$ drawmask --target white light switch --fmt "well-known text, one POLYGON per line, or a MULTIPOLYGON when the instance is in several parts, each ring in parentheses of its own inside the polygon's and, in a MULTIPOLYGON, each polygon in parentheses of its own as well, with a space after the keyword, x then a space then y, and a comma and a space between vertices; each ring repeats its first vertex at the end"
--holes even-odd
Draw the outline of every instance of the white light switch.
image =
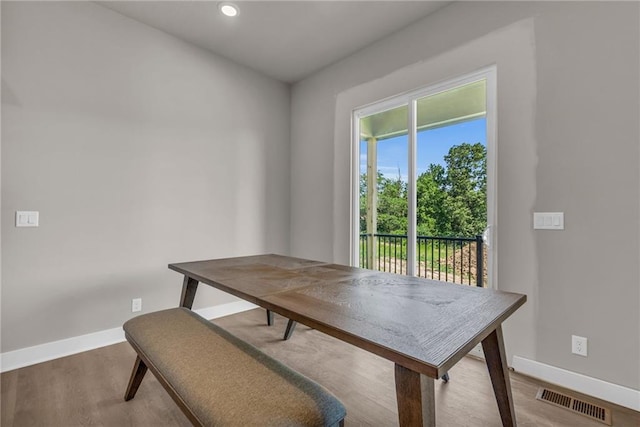
POLYGON ((534 229, 560 230, 564 229, 564 212, 534 212, 533 225, 534 229))
POLYGON ((16 211, 16 227, 39 227, 39 211, 16 211))

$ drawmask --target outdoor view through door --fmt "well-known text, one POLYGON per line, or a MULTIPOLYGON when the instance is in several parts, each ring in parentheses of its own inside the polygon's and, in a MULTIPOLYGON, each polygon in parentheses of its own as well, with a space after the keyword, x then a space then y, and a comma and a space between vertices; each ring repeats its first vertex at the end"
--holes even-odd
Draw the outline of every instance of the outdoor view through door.
POLYGON ((493 184, 491 174, 494 163, 487 149, 493 150, 494 109, 493 96, 488 92, 494 90, 494 69, 489 69, 466 77, 390 99, 356 111, 354 135, 358 137, 358 189, 357 232, 354 259, 359 267, 477 286, 489 286, 490 257, 488 227, 493 222, 493 184))

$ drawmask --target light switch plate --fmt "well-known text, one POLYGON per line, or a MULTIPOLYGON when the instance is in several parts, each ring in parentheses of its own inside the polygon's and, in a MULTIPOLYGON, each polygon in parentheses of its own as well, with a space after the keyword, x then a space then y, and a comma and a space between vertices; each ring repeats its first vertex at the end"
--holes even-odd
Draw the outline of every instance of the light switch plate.
POLYGON ((564 230, 564 212, 534 212, 533 219, 533 229, 559 230, 564 230))
POLYGON ((16 227, 39 227, 39 211, 16 211, 16 227))

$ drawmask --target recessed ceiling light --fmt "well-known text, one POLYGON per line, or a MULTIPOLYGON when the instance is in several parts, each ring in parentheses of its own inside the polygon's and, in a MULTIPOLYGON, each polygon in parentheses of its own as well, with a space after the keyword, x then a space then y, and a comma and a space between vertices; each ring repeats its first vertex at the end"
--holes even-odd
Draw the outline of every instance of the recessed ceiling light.
POLYGON ((219 9, 223 15, 230 17, 234 17, 239 15, 239 8, 234 4, 226 2, 224 2, 219 4, 219 9))

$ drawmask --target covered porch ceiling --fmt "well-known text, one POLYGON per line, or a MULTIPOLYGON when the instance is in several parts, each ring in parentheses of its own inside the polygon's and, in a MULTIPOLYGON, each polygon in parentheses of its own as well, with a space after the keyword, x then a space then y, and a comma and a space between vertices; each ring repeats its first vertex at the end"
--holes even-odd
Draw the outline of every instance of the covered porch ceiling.
MULTIPOLYGON (((417 102, 417 132, 460 123, 486 116, 486 80, 482 80, 421 98, 417 102)), ((407 105, 396 108, 361 118, 360 125, 361 140, 374 140, 379 141, 407 134, 408 124, 407 105)))

